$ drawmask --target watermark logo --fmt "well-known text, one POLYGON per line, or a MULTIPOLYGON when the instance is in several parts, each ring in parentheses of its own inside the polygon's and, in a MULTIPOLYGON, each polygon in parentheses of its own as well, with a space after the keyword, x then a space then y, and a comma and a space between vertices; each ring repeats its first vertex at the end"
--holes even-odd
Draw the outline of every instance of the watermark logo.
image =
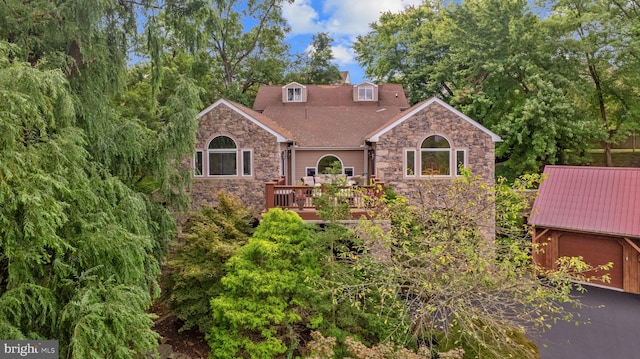
POLYGON ((0 340, 0 358, 5 359, 19 358, 40 359, 59 359, 58 340, 0 340))

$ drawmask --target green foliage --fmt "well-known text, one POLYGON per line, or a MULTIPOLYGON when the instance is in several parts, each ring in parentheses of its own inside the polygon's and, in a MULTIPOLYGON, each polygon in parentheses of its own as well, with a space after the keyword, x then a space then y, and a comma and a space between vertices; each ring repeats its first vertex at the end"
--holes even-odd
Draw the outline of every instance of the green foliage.
POLYGON ((311 48, 297 58, 292 65, 294 69, 285 78, 286 83, 294 81, 304 84, 333 84, 340 81, 341 77, 339 68, 333 63, 334 57, 331 48, 331 44, 333 40, 328 33, 321 32, 312 37, 311 48))
POLYGON ((165 9, 160 16, 160 22, 171 30, 173 43, 166 44, 170 51, 187 51, 196 57, 198 64, 207 70, 204 74, 207 78, 201 86, 214 95, 206 101, 211 102, 216 98, 223 97, 250 106, 259 84, 276 83, 281 82, 286 65, 285 56, 288 52, 288 47, 284 41, 284 36, 290 30, 282 16, 281 7, 284 2, 292 0, 228 1, 211 1, 190 0, 183 2, 173 3, 165 9))
POLYGON ((318 216, 325 220, 334 221, 347 219, 349 217, 351 210, 346 194, 348 194, 345 189, 347 185, 346 178, 342 178, 338 176, 342 172, 341 163, 336 160, 330 167, 326 168, 326 173, 329 177, 330 181, 322 184, 321 191, 313 199, 313 203, 317 210, 318 216))
POLYGON ((81 129, 74 127, 76 106, 65 78, 61 71, 36 69, 27 64, 7 61, 7 50, 13 46, 3 45, 0 56, 0 100, 2 131, 0 135, 0 201, 4 204, 0 209, 0 302, 1 336, 5 338, 60 338, 61 354, 73 358, 100 357, 129 358, 154 346, 156 338, 149 315, 144 312, 151 302, 150 294, 157 293, 156 277, 159 271, 158 262, 153 255, 158 245, 155 234, 160 230, 150 217, 149 207, 153 206, 146 197, 133 191, 91 159, 84 147, 86 143, 81 129), (113 345, 97 347, 94 343, 96 336, 113 345), (85 302, 88 307, 77 310, 85 302))
POLYGON ((152 330, 152 317, 145 312, 159 291, 156 280, 168 240, 175 234, 176 226, 168 208, 182 208, 186 202, 183 192, 190 178, 175 165, 189 154, 195 140, 197 93, 189 81, 178 81, 171 94, 161 102, 162 114, 149 111, 144 121, 131 117, 136 111, 116 111, 113 100, 125 84, 128 49, 138 25, 136 17, 157 5, 157 1, 121 2, 109 0, 91 3, 72 1, 21 1, 9 0, 0 7, 0 146, 0 323, 0 338, 55 338, 60 340, 60 356, 70 358, 132 358, 157 346, 157 336, 152 330))
MULTIPOLYGON (((385 13, 367 35, 359 37, 354 46, 359 63, 366 67, 367 74, 376 80, 401 82, 410 95, 410 102, 415 103, 437 95, 502 137, 503 141, 497 144, 497 155, 508 169, 517 175, 538 172, 546 164, 565 164, 585 161, 586 151, 594 140, 602 137, 598 122, 589 114, 599 112, 595 105, 587 112, 583 103, 592 101, 587 88, 576 89, 583 81, 577 69, 590 63, 585 57, 575 61, 576 53, 568 50, 569 45, 579 36, 555 31, 550 21, 542 19, 537 11, 529 8, 533 2, 491 0, 462 2, 445 6, 431 3, 409 8, 399 14, 385 13)), ((626 97, 633 86, 619 80, 614 86, 610 81, 607 89, 622 96, 625 106, 615 105, 615 109, 627 108, 632 114, 639 103, 626 97)), ((585 22, 574 16, 572 20, 562 16, 561 24, 585 22)), ((617 73, 609 61, 609 68, 602 77, 617 73)), ((616 120, 630 119, 629 113, 616 115, 616 120)), ((623 68, 638 62, 628 58, 623 68)), ((628 134, 627 128, 620 133, 628 134)))
MULTIPOLYGON (((460 348, 453 349, 447 352, 433 353, 429 347, 422 346, 416 352, 402 347, 395 346, 391 343, 384 343, 378 344, 372 347, 368 347, 362 343, 350 337, 346 337, 345 344, 350 358, 359 359, 393 359, 397 358, 410 359, 432 359, 436 354, 439 359, 462 359, 465 352, 460 348)), ((334 349, 336 346, 336 338, 331 337, 327 338, 318 332, 312 332, 313 341, 309 342, 310 355, 304 358, 313 359, 329 359, 334 358, 334 349)))
MULTIPOLYGON (((362 251, 350 265, 345 262, 346 268, 353 268, 366 280, 356 284, 336 276, 335 287, 351 295, 340 298, 356 306, 372 292, 386 293, 376 298, 378 307, 369 304, 397 330, 391 334, 394 342, 410 348, 419 343, 434 343, 434 350, 445 352, 461 346, 467 355, 495 358, 513 357, 527 358, 536 356, 535 346, 526 338, 523 325, 547 327, 551 321, 558 319, 570 320, 571 314, 564 311, 561 303, 576 303, 569 290, 575 286, 570 279, 582 278, 580 268, 587 269, 578 257, 540 278, 530 275, 539 269, 531 261, 531 242, 515 236, 526 234, 521 227, 522 210, 527 206, 526 196, 517 189, 510 189, 500 182, 495 193, 491 185, 482 182, 480 178, 467 174, 448 185, 423 182, 417 206, 409 205, 402 196, 388 203, 388 217, 392 225, 388 231, 382 231, 370 222, 363 223, 360 230, 367 234, 369 251, 362 251), (499 218, 496 225, 508 227, 497 232, 509 237, 495 242, 486 239, 490 234, 487 219, 493 216, 494 206, 499 218)), ((522 179, 524 185, 537 179, 522 179)))
POLYGON ((173 313, 185 322, 182 329, 188 329, 196 325, 202 333, 207 333, 213 324, 213 317, 210 306, 210 300, 223 292, 223 287, 220 280, 226 274, 225 263, 235 254, 237 249, 246 243, 253 230, 251 225, 253 218, 249 210, 243 208, 237 200, 222 193, 219 198, 219 203, 214 207, 210 207, 191 213, 184 226, 179 241, 175 244, 167 263, 168 276, 166 293, 173 313))
POLYGON ((553 10, 544 22, 553 36, 547 41, 550 48, 557 52, 557 56, 566 60, 566 65, 560 71, 571 80, 571 85, 566 88, 565 94, 573 100, 577 114, 594 124, 594 132, 604 151, 607 166, 613 165, 611 154, 611 145, 621 142, 640 127, 640 104, 638 100, 639 82, 638 68, 640 61, 636 48, 640 42, 640 35, 636 30, 640 24, 638 15, 640 7, 637 2, 625 2, 614 0, 601 1, 560 0, 545 2, 546 6, 553 10))
POLYGON ((500 243, 504 244, 519 240, 530 241, 529 234, 530 229, 525 221, 525 215, 531 208, 535 199, 536 191, 544 176, 537 174, 531 174, 529 175, 524 175, 516 179, 510 185, 504 177, 498 177, 495 187, 496 201, 496 240, 500 243))
POLYGON ((227 274, 222 278, 223 292, 211 300, 214 324, 207 336, 211 349, 211 356, 215 358, 226 358, 239 357, 244 353, 253 358, 273 358, 286 352, 293 353, 300 339, 294 328, 312 323, 318 323, 322 320, 313 309, 321 306, 326 299, 311 284, 320 277, 324 253, 315 238, 313 230, 299 218, 295 212, 273 209, 264 215, 253 236, 246 245, 238 249, 235 255, 227 262, 227 274))
POLYGON ((153 316, 149 314, 142 314, 148 307, 150 299, 149 293, 140 288, 117 284, 113 281, 103 281, 96 276, 89 275, 81 279, 83 283, 60 314, 59 322, 61 327, 68 328, 69 332, 61 333, 54 337, 70 343, 69 352, 73 353, 73 358, 134 358, 139 354, 155 348, 159 336, 155 333, 149 333, 149 327, 153 326, 153 316), (138 333, 147 333, 142 336, 138 333))
POLYGON ((534 249, 526 238, 521 216, 530 201, 523 189, 534 187, 541 179, 535 176, 523 177, 512 188, 500 181, 495 187, 468 173, 448 185, 422 184, 419 206, 410 205, 402 196, 387 200, 387 211, 379 214, 390 221, 391 227, 382 227, 375 221, 364 221, 355 232, 331 219, 318 231, 302 222, 294 212, 275 209, 267 213, 251 239, 227 261, 225 274, 211 302, 213 324, 207 336, 214 358, 246 357, 259 358, 287 357, 334 358, 350 357, 357 358, 429 357, 456 358, 478 356, 493 358, 509 357, 530 358, 537 356, 535 346, 527 337, 523 324, 547 328, 553 320, 572 318, 564 309, 564 303, 580 303, 571 297, 572 279, 588 281, 592 269, 578 257, 559 262, 559 269, 544 271, 532 263, 531 254, 534 249), (498 242, 486 240, 492 228, 487 220, 497 212, 498 242), (535 272, 544 276, 531 276, 535 272))

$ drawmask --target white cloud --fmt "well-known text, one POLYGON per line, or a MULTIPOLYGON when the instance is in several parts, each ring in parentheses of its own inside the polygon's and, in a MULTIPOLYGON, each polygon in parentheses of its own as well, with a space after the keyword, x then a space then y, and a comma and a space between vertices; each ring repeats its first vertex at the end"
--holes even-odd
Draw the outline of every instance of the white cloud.
POLYGON ((388 11, 397 13, 412 5, 419 5, 423 0, 328 0, 312 2, 311 0, 297 0, 292 4, 284 4, 283 13, 291 26, 293 34, 311 34, 319 32, 328 32, 333 38, 345 36, 353 38, 357 35, 365 34, 369 29, 369 24, 378 20, 381 14, 388 11))
POLYGON ((353 52, 349 46, 338 45, 336 46, 332 46, 332 53, 338 65, 347 65, 355 63, 355 56, 353 52))
POLYGON ((352 76, 352 80, 359 81, 362 70, 357 68, 354 53, 351 47, 357 35, 364 35, 370 30, 369 24, 377 21, 382 13, 387 12, 398 13, 410 6, 422 4, 423 0, 295 0, 294 4, 283 3, 283 15, 291 27, 290 42, 294 48, 305 47, 309 45, 311 36, 320 32, 327 32, 334 40, 332 51, 338 65, 342 68, 353 68, 358 71, 358 76, 352 76))
POLYGON ((301 34, 313 34, 324 31, 322 23, 319 19, 319 15, 311 5, 311 0, 296 0, 293 4, 285 3, 282 9, 284 18, 285 18, 291 27, 292 31, 291 32, 292 35, 301 34))

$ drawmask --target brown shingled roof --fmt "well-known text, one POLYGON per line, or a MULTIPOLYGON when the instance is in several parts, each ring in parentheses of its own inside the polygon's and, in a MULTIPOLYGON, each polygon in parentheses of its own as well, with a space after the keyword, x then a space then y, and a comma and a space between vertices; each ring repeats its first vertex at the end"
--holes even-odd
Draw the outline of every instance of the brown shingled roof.
POLYGON ((353 85, 307 85, 307 102, 282 103, 282 86, 260 86, 253 108, 260 112, 290 131, 299 146, 310 147, 356 147, 364 145, 366 135, 409 107, 402 86, 397 84, 378 85, 379 101, 371 101, 353 102, 353 85))
POLYGON ((230 100, 222 99, 217 101, 199 113, 197 117, 199 118, 221 104, 224 104, 242 115, 246 118, 251 120, 262 127, 269 130, 275 134, 280 135, 281 139, 293 140, 293 134, 288 130, 268 117, 258 112, 248 108, 245 106, 230 100))
POLYGON ((538 196, 535 201, 529 223, 541 227, 575 230, 585 232, 640 237, 640 168, 619 168, 560 166, 546 166, 544 173, 548 176, 543 182, 540 187, 538 196))
POLYGON ((377 142, 380 136, 409 118, 418 112, 434 104, 437 104, 445 108, 465 121, 466 121, 483 132, 490 136, 493 142, 499 142, 503 140, 500 137, 474 120, 465 115, 437 97, 433 97, 416 104, 409 109, 398 114, 364 137, 372 142, 377 142))

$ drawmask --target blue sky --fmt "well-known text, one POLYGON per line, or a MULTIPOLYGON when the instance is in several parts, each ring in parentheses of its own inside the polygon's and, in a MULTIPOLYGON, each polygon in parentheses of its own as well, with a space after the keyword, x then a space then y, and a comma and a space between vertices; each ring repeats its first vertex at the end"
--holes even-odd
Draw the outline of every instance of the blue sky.
POLYGON ((283 14, 291 27, 287 40, 291 47, 293 52, 297 53, 302 52, 308 47, 311 41, 311 36, 320 32, 327 32, 335 40, 332 47, 336 65, 342 70, 349 71, 352 84, 356 84, 365 80, 363 69, 358 66, 351 46, 357 35, 364 35, 370 30, 369 24, 378 20, 381 14, 388 11, 395 13, 403 11, 406 7, 419 4, 423 0, 295 0, 294 4, 284 4, 283 9, 283 14))

